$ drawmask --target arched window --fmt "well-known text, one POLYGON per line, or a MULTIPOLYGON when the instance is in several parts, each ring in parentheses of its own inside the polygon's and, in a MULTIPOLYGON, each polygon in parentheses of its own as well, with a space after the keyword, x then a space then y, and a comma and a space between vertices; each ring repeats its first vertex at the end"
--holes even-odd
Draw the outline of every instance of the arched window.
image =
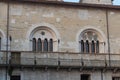
POLYGON ((81 52, 84 53, 84 42, 85 41, 81 40, 81 52))
POLYGON ((99 41, 97 39, 96 46, 96 53, 99 53, 99 41))
POLYGON ((40 38, 38 40, 38 45, 37 43, 38 47, 38 51, 42 51, 42 42, 40 38))
POLYGON ((53 39, 50 39, 49 42, 49 51, 53 51, 53 39))
POLYGON ((91 52, 94 53, 95 53, 95 45, 94 40, 92 40, 91 47, 91 52))
POLYGON ((45 52, 44 51, 46 52, 51 51, 57 51, 58 47, 56 46, 58 46, 57 39, 58 41, 57 36, 58 36, 60 35, 56 34, 56 30, 54 31, 53 29, 46 26, 38 26, 40 27, 36 27, 30 34, 30 38, 29 36, 30 40, 30 45, 32 46, 29 46, 33 48, 30 48, 35 51, 41 52, 45 52), (36 45, 35 43, 36 41, 36 45), (34 48, 32 47, 34 46, 34 48), (36 39, 33 39, 34 38, 36 39))
POLYGON ((105 48, 104 41, 102 35, 97 31, 93 29, 89 29, 85 30, 81 33, 79 37, 79 43, 80 41, 79 46, 79 48, 82 54, 83 53, 101 53, 102 52, 103 54, 104 50, 103 49, 105 48))
POLYGON ((86 53, 89 53, 89 42, 90 41, 86 40, 86 53))
POLYGON ((33 49, 32 47, 33 51, 36 51, 36 39, 34 37, 32 41, 32 45, 33 49))
POLYGON ((0 38, 0 51, 1 49, 1 36, 0 38))
POLYGON ((44 52, 48 51, 48 41, 49 40, 45 39, 44 42, 43 48, 44 47, 43 51, 46 51, 44 52))

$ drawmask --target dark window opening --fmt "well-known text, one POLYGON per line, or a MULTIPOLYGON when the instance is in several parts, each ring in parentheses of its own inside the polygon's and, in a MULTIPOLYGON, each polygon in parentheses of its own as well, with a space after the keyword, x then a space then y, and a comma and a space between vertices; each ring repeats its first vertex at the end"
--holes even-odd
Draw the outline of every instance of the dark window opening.
POLYGON ((38 40, 38 51, 42 51, 42 42, 40 38, 38 40))
POLYGON ((53 40, 51 38, 49 41, 49 51, 53 51, 53 40))
POLYGON ((84 53, 84 42, 85 41, 81 40, 81 52, 84 53))
POLYGON ((91 49, 92 53, 95 53, 95 44, 93 40, 91 44, 91 49))
POLYGON ((1 36, 0 38, 0 51, 1 49, 1 36))
POLYGON ((46 38, 44 41, 44 50, 45 52, 48 51, 48 40, 46 38))
POLYGON ((36 51, 36 40, 37 39, 33 38, 33 42, 32 47, 33 47, 33 51, 36 51))
POLYGON ((112 80, 120 80, 120 77, 113 77, 112 80))
POLYGON ((10 80, 21 80, 21 77, 18 75, 14 76, 10 76, 10 80))
POLYGON ((42 39, 40 38, 39 37, 37 41, 36 38, 33 38, 32 41, 32 51, 46 52, 51 51, 52 53, 53 49, 53 39, 48 40, 46 37, 44 40, 40 40, 42 39))
POLYGON ((81 49, 81 53, 99 53, 99 46, 100 44, 98 40, 97 41, 93 40, 91 42, 88 40, 85 41, 85 43, 82 39, 79 44, 81 49))
POLYGON ((86 53, 89 53, 89 41, 87 39, 86 44, 86 53))
POLYGON ((96 53, 99 53, 99 41, 97 41, 96 44, 96 53))
POLYGON ((88 74, 82 74, 81 76, 81 80, 90 80, 90 75, 88 74))

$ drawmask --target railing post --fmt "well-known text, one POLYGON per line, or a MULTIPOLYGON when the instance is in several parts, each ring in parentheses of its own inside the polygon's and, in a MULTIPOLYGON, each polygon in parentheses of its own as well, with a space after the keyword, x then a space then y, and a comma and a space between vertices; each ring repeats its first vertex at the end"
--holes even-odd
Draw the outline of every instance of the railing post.
POLYGON ((83 59, 81 57, 81 62, 83 68, 84 64, 83 59))
POLYGON ((7 75, 8 77, 7 73, 8 75, 8 69, 9 65, 8 60, 8 47, 9 41, 8 43, 9 39, 8 37, 9 35, 9 7, 10 5, 9 0, 7 2, 7 23, 6 36, 6 73, 5 77, 6 75, 5 79, 7 80, 7 75))
POLYGON ((37 63, 36 60, 36 55, 34 55, 34 63, 35 67, 37 63))
POLYGON ((60 39, 58 39, 58 51, 59 53, 59 49, 60 39))
POLYGON ((57 53, 58 55, 58 67, 60 67, 60 58, 59 53, 57 53))

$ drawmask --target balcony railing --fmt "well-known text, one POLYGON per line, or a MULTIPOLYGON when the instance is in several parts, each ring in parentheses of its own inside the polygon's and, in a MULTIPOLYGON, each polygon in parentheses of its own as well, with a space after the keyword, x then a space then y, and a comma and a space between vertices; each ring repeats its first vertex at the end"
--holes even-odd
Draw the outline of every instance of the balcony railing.
POLYGON ((32 65, 39 66, 53 66, 70 67, 110 67, 108 66, 113 67, 120 67, 120 55, 116 54, 112 54, 110 55, 102 53, 104 54, 87 54, 73 53, 63 52, 65 53, 61 52, 45 53, 38 53, 34 52, 36 53, 30 52, 19 52, 19 56, 17 55, 18 53, 17 51, 16 55, 15 52, 13 53, 15 54, 14 57, 12 53, 13 52, 7 52, 9 53, 4 52, 0 52, 0 64, 3 65, 9 65, 7 64, 15 65, 19 65, 26 66, 24 65, 30 66, 34 66, 32 65), (6 57, 6 53, 7 55, 9 57, 6 57))

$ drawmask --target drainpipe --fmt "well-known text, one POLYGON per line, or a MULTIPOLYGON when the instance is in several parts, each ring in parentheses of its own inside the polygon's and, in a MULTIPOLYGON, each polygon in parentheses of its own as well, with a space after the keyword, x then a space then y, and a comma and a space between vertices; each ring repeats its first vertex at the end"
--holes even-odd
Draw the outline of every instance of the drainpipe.
POLYGON ((60 39, 58 39, 58 51, 59 53, 59 49, 60 39))
POLYGON ((7 2, 7 25, 6 38, 6 66, 7 64, 6 69, 6 80, 7 80, 8 68, 9 63, 8 62, 8 45, 9 41, 8 43, 9 39, 8 36, 9 38, 9 0, 7 2))
POLYGON ((101 68, 101 80, 105 80, 103 78, 103 72, 101 68))
POLYGON ((109 29, 109 23, 108 14, 108 10, 106 8, 106 20, 107 32, 107 38, 108 46, 108 50, 109 62, 109 66, 111 66, 111 62, 110 51, 110 42, 109 29))

